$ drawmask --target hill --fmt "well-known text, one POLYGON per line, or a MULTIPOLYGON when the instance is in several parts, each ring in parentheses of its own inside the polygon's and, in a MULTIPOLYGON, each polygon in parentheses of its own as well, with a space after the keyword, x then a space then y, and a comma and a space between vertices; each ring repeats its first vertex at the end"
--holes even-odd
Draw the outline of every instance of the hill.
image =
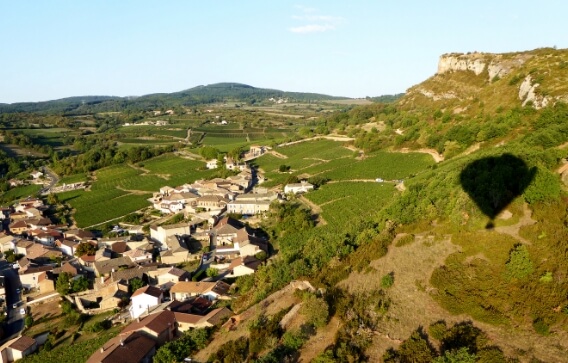
POLYGON ((271 99, 284 102, 308 102, 326 100, 344 99, 346 98, 313 93, 289 92, 271 89, 258 88, 240 83, 218 83, 205 86, 202 85, 179 92, 151 94, 138 97, 86 96, 65 98, 51 101, 7 104, 0 104, 0 114, 5 113, 25 112, 36 113, 53 113, 69 115, 78 115, 91 114, 99 112, 115 112, 128 110, 135 111, 143 111, 180 106, 192 106, 200 104, 207 104, 221 102, 231 102, 252 104, 271 99))

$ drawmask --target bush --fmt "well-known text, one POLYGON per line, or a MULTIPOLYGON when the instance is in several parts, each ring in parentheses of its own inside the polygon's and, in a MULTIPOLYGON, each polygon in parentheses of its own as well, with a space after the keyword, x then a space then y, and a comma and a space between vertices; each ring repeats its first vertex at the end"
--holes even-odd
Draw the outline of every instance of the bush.
POLYGON ((381 282, 381 287, 384 288, 390 288, 394 283, 394 272, 390 272, 382 277, 381 282))
POLYGON ((437 340, 442 340, 446 332, 447 328, 445 321, 439 321, 434 323, 429 326, 428 331, 431 337, 437 340))
POLYGON ((550 335, 550 332, 548 324, 542 319, 538 318, 533 321, 533 327, 536 332, 541 335, 546 336, 550 335))

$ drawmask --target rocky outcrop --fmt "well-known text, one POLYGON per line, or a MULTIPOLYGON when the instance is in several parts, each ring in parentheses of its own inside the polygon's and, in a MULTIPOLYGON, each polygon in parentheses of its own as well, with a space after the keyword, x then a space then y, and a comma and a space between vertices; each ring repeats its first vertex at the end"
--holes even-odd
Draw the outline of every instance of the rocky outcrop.
POLYGON ((521 85, 520 84, 518 96, 522 102, 522 106, 526 106, 530 101, 535 109, 539 109, 547 106, 550 102, 550 98, 545 96, 538 95, 535 91, 539 85, 538 83, 534 83, 530 75, 527 75, 521 85))
POLYGON ((445 54, 440 57, 438 65, 438 74, 454 71, 471 71, 478 75, 483 73, 487 68, 488 77, 488 81, 494 80, 497 77, 502 77, 508 74, 515 68, 522 66, 530 57, 530 55, 520 53, 512 56, 505 57, 501 54, 481 53, 475 52, 466 54, 445 54))
POLYGON ((467 54, 446 54, 441 56, 439 60, 438 67, 438 74, 442 74, 451 71, 473 71, 477 75, 481 74, 485 70, 486 64, 485 56, 483 53, 479 53, 475 53, 467 54))

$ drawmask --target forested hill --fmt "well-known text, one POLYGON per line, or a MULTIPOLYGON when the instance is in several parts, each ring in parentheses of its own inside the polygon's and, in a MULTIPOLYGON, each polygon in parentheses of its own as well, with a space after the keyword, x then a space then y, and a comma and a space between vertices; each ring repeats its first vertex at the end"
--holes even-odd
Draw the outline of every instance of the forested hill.
POLYGON ((286 100, 288 102, 306 102, 346 98, 313 93, 293 92, 288 92, 272 89, 259 88, 239 83, 218 83, 205 86, 199 86, 178 92, 152 94, 136 97, 89 96, 64 98, 57 100, 42 102, 32 102, 8 104, 0 104, 0 113, 27 112, 50 113, 61 113, 68 115, 90 114, 99 112, 136 111, 143 111, 166 108, 223 102, 231 102, 252 104, 269 100, 270 98, 286 100))

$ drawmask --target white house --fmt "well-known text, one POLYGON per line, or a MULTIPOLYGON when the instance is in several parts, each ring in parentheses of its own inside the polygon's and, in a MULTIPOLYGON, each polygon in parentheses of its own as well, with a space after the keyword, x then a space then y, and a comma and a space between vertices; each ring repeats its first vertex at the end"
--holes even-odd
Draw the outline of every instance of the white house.
POLYGON ((218 163, 217 159, 212 159, 208 161, 207 161, 206 165, 207 169, 214 169, 218 168, 218 163))
POLYGON ((227 269, 229 273, 226 277, 234 278, 235 277, 251 274, 254 274, 262 262, 254 257, 252 256, 247 256, 245 257, 240 257, 233 260, 227 269))
POLYGON ((176 235, 190 235, 191 233, 190 227, 188 223, 181 223, 177 224, 158 226, 152 226, 150 229, 150 233, 151 239, 158 241, 163 244, 165 244, 168 237, 176 235))
POLYGON ((301 181, 301 183, 299 183, 287 184, 284 189, 285 194, 292 193, 292 194, 303 193, 310 191, 314 189, 314 187, 312 184, 305 181, 301 181))
POLYGON ((162 301, 163 297, 163 293, 161 289, 149 285, 144 287, 140 288, 133 293, 131 297, 132 303, 129 309, 131 317, 134 319, 149 311, 153 307, 159 305, 162 301))

